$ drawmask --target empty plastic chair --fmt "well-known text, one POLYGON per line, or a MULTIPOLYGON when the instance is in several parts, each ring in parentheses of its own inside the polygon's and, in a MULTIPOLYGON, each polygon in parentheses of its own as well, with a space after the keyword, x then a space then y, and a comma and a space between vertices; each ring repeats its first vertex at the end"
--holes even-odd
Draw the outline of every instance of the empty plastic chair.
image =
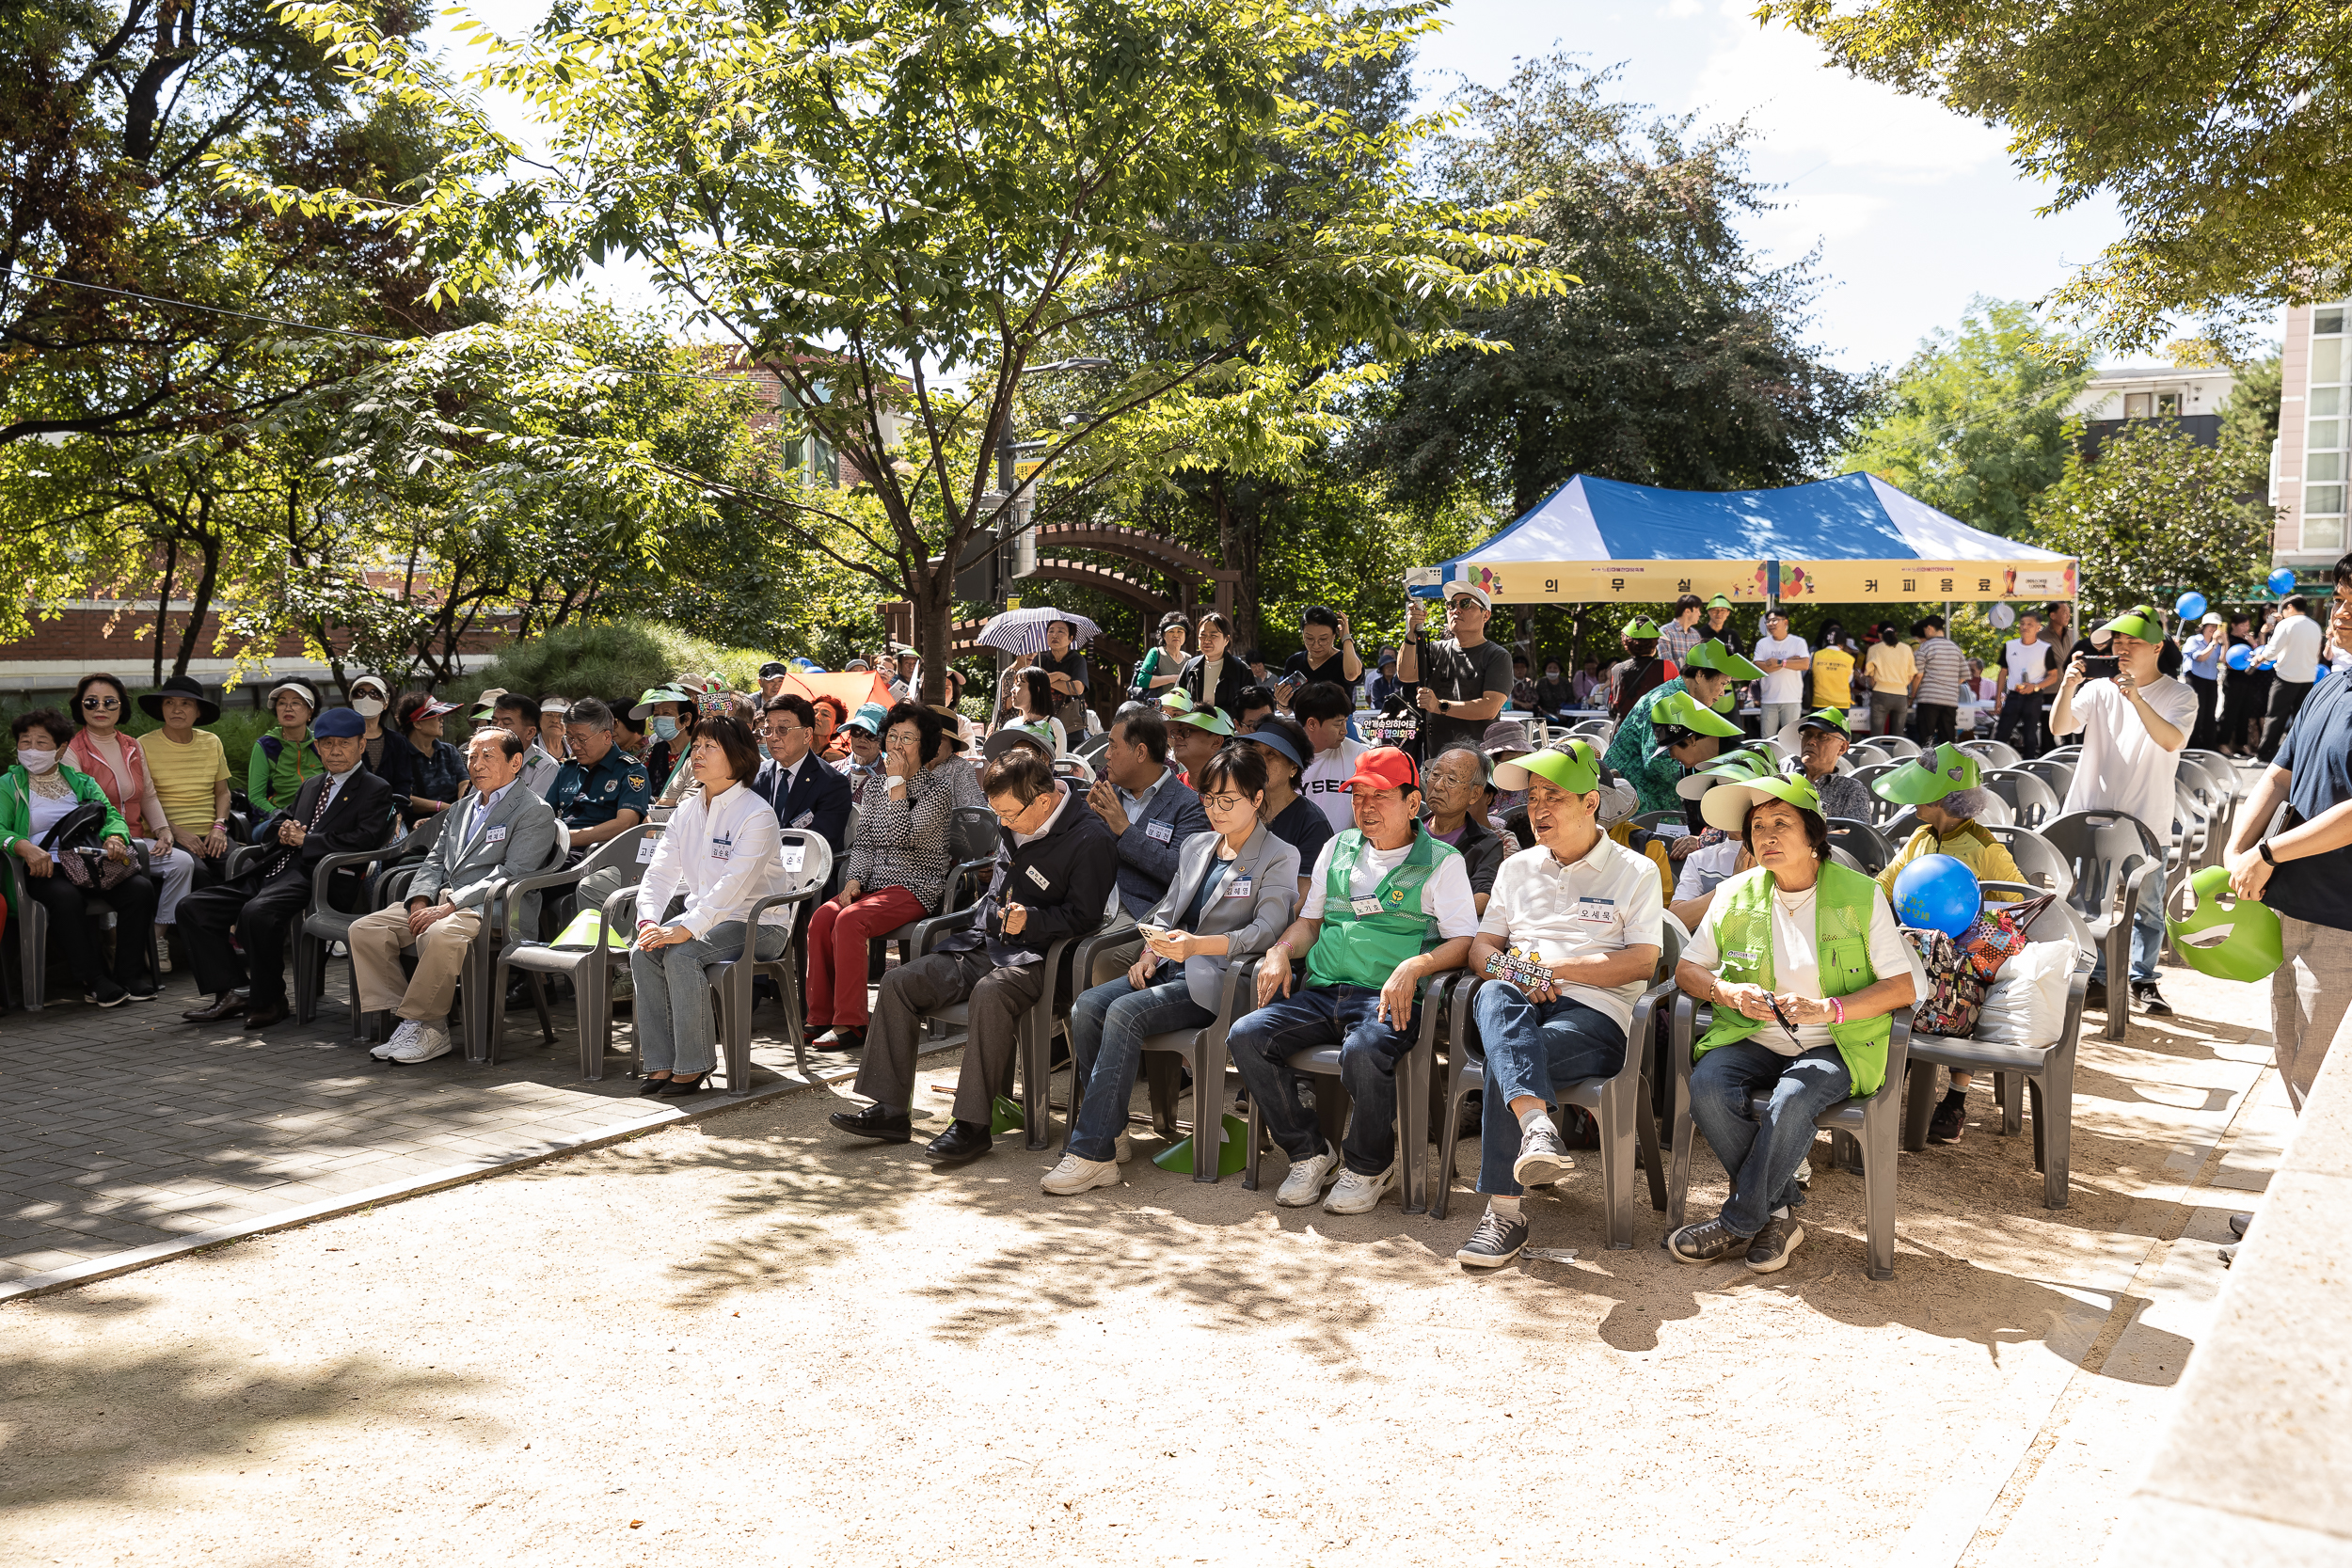
POLYGON ((1982 776, 1982 785, 2010 807, 2011 821, 2016 825, 2033 828, 2059 814, 2059 799, 2042 778, 2020 768, 2000 768, 1987 770, 1982 776))
POLYGON ((1957 748, 1963 752, 1976 756, 1989 768, 2010 768, 2015 767, 2021 759, 2020 753, 2007 743, 1989 739, 1961 741, 1957 748))
POLYGON ((1829 816, 1827 823, 1832 847, 1845 849, 1856 869, 1875 878, 1892 859, 1893 848, 1874 825, 1850 818, 1829 816))
POLYGON ((2132 930, 2146 882, 2153 875, 2160 879, 2166 849, 2147 827, 2126 814, 2102 811, 2068 813, 2043 825, 2040 835, 2066 861, 2074 879, 2067 900, 2083 919, 2105 959, 2108 995, 2106 1038, 2124 1038, 2128 1013, 2127 990, 2132 930))
POLYGON ((2036 832, 2020 826, 1988 827, 1987 832, 2005 847, 2036 893, 2056 892, 2063 902, 2074 890, 2074 875, 2065 858, 2036 832))

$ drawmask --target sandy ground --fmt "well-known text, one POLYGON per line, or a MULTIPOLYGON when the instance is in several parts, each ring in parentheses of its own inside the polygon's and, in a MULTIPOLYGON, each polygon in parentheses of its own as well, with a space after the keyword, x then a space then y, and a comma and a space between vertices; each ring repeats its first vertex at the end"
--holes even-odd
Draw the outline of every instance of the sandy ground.
MULTIPOLYGON (((2260 1180, 2280 1126, 2252 990, 2168 975, 2182 1018, 2084 1047, 2072 1209, 2043 1211, 2027 1137, 1999 1138, 1986 1080, 1964 1142, 1904 1158, 1898 1278, 1874 1285, 1862 1272, 1859 1177, 1822 1170, 1804 1217, 1810 1239, 1781 1275, 1675 1265, 1647 1210, 1632 1252, 1600 1249, 1597 1156, 1550 1200, 1532 1200, 1536 1243, 1578 1255, 1472 1276, 1450 1260, 1482 1210, 1463 1179, 1449 1219, 1273 1209, 1270 1192, 1189 1182, 1137 1160, 1124 1186, 1057 1201, 1035 1186, 1050 1161, 1008 1140, 976 1165, 934 1175, 912 1148, 858 1147, 823 1125, 838 1098, 813 1094, 0 1310, 0 1561, 76 1563, 697 1564, 1010 1562, 1578 1563, 2091 1562, 2219 1275, 2204 1238, 2260 1180)), ((1723 1180, 1699 1142, 1699 1202, 1723 1180)))

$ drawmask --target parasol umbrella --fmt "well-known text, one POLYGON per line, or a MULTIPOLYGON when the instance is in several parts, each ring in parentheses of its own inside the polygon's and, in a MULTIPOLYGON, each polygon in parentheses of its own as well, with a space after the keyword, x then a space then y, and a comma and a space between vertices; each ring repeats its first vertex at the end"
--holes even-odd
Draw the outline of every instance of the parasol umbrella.
POLYGON ((1040 605, 1004 612, 986 622, 977 640, 980 644, 1016 655, 1042 653, 1047 647, 1046 628, 1053 621, 1065 621, 1074 626, 1073 646, 1081 646, 1101 633, 1098 626, 1084 615, 1040 605))

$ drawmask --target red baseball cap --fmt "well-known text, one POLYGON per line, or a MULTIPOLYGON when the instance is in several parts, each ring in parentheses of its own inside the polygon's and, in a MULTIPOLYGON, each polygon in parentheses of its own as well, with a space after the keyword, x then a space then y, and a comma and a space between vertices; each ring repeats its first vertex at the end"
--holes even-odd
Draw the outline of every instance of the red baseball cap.
POLYGON ((1418 790, 1418 776, 1414 762, 1406 752, 1394 747, 1379 747, 1366 750, 1361 755, 1348 783, 1349 789, 1362 784, 1375 791, 1393 789, 1418 790))

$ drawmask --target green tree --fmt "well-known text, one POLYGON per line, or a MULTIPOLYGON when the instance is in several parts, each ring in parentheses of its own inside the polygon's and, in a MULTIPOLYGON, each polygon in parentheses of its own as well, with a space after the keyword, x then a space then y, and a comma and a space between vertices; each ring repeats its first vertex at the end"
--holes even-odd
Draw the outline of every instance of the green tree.
POLYGON ((2009 128, 2018 167, 2056 189, 2044 211, 2062 211, 2104 193, 2118 204, 2126 233, 2057 292, 2057 299, 2087 320, 2103 341, 2135 350, 2164 341, 2168 317, 2182 312, 2241 327, 2270 316, 2277 304, 2339 288, 2352 262, 2352 192, 2346 191, 2344 134, 2352 107, 2352 10, 2326 0, 2249 5, 2139 0, 2084 5, 2049 0, 1886 0, 1843 8, 1827 0, 1758 0, 1758 20, 1783 20, 1821 40, 1846 69, 2009 128))
POLYGON ((2263 483, 2257 488, 2266 490, 2267 458, 2279 433, 2283 382, 2280 356, 2275 354, 2234 366, 2234 383, 2229 400, 2221 411, 2220 442, 2259 457, 2262 463, 2254 477, 2263 483))
POLYGON ((1867 469, 1899 488, 1976 527, 2008 537, 2024 537, 2034 499, 2061 477, 2074 443, 2066 407, 2089 378, 2088 358, 2078 341, 2049 329, 2026 304, 1977 299, 1956 329, 1936 331, 1878 394, 1843 455, 1842 467, 1867 469))
POLYGON ((1502 88, 1468 88, 1456 103, 1463 121, 1437 149, 1430 175, 1439 189, 1469 206, 1534 202, 1526 229, 1544 242, 1537 261, 1580 282, 1465 314, 1467 341, 1412 360, 1394 380, 1360 443, 1362 461, 1391 475, 1406 499, 1433 509, 1465 483, 1516 515, 1578 473, 1691 490, 1766 487, 1815 477, 1837 448, 1863 396, 1861 383, 1823 363, 1801 337, 1814 290, 1811 257, 1781 268, 1765 267, 1740 238, 1740 224, 1767 206, 1766 192, 1748 176, 1743 127, 1708 128, 1606 96, 1613 78, 1556 55, 1522 63, 1502 88))
MULTIPOLYGON (((1482 212, 1412 194, 1410 162, 1426 123, 1376 131, 1291 87, 1308 60, 1392 55, 1431 22, 1427 5, 1339 9, 1282 1, 1238 9, 1218 0, 1152 0, 1069 8, 1027 0, 913 0, 750 10, 708 5, 557 11, 532 40, 501 44, 481 85, 517 95, 548 124, 546 157, 529 161, 406 43, 327 0, 285 8, 385 98, 427 107, 457 149, 428 185, 399 204, 289 184, 232 165, 231 188, 285 205, 378 218, 434 252, 456 291, 487 286, 518 261, 545 281, 616 251, 634 257, 716 334, 782 376, 787 418, 838 451, 860 494, 738 492, 838 567, 913 601, 929 696, 937 698, 957 562, 976 531, 1014 522, 1031 481, 1009 503, 992 490, 999 446, 1026 428, 1024 386, 1113 316, 1152 324, 1134 358, 1083 367, 1083 407, 1042 446, 1057 476, 1041 515, 1145 462, 1220 463, 1216 420, 1154 420, 1161 406, 1239 364, 1306 374, 1358 348, 1392 357, 1442 339, 1455 314, 1548 281, 1517 266, 1508 208, 1482 212), (1300 178, 1230 231, 1192 238, 1178 220, 1262 170, 1281 148, 1300 178)), ((1245 427, 1227 436, 1244 450, 1262 436, 1245 427)))
POLYGON ((2215 603, 2243 596, 2267 569, 2275 517, 2253 481, 2268 454, 2238 444, 2201 446, 2171 420, 2132 421, 2103 443, 2095 461, 2071 454, 2063 477, 2037 499, 2033 508, 2034 542, 2078 558, 2082 599, 2089 605, 2115 607, 2145 602, 2167 606, 2183 591, 2194 589, 2215 603))

